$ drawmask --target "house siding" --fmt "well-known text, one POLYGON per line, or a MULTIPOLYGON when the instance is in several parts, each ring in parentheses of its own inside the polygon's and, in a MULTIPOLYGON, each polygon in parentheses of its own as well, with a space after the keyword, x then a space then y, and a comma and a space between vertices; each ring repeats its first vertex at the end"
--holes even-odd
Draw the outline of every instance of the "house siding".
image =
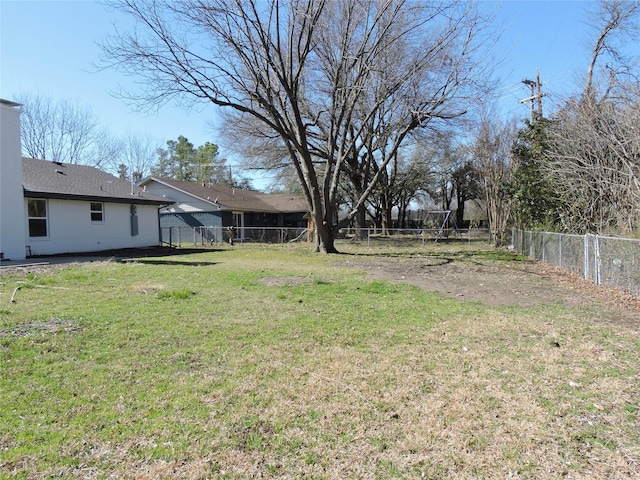
MULTIPOLYGON (((132 225, 131 204, 104 202, 103 222, 91 222, 91 201, 47 199, 47 238, 30 238, 27 225, 25 229, 29 254, 34 256, 98 251, 123 248, 134 248, 160 245, 158 225, 158 207, 154 205, 136 205, 137 228, 138 234, 132 236, 132 225)), ((23 207, 26 211, 27 198, 23 207)))
POLYGON ((22 162, 20 136, 20 108, 15 104, 2 101, 0 105, 0 247, 1 259, 8 260, 24 260, 26 256, 25 238, 26 210, 24 206, 22 180, 22 162))
POLYGON ((195 243, 197 238, 201 238, 203 242, 212 242, 224 241, 224 234, 222 226, 222 212, 210 213, 212 212, 201 212, 197 213, 182 213, 160 214, 160 222, 163 241, 170 244, 179 243, 186 238, 183 229, 196 229, 193 233, 195 243))
POLYGON ((155 182, 153 182, 147 185, 148 191, 160 196, 167 198, 175 203, 160 210, 161 215, 165 214, 182 213, 187 213, 208 212, 214 210, 215 208, 211 203, 207 203, 192 196, 178 191, 165 185, 155 182))
POLYGON ((215 227, 222 226, 223 221, 221 212, 196 212, 192 213, 165 213, 160 215, 160 220, 162 228, 177 227, 215 227))
POLYGON ((297 228, 306 228, 307 224, 307 220, 304 218, 305 214, 304 212, 291 213, 273 213, 251 212, 245 212, 245 226, 250 227, 274 227, 297 228))

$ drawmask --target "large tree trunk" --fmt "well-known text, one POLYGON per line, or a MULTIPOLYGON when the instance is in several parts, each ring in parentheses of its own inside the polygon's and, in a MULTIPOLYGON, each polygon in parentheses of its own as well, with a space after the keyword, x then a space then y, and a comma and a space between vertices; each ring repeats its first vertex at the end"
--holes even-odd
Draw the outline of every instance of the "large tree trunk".
POLYGON ((363 232, 366 228, 366 209, 364 203, 358 206, 357 212, 354 218, 356 227, 355 235, 356 239, 360 240, 364 239, 364 234, 363 232))
POLYGON ((317 227, 316 228, 317 233, 316 240, 316 252, 325 253, 339 253, 335 246, 335 237, 338 231, 336 223, 335 214, 333 210, 329 205, 325 205, 324 209, 317 211, 321 212, 315 219, 317 227))
POLYGON ((389 197, 385 192, 382 196, 382 235, 388 235, 389 231, 392 227, 392 210, 393 206, 391 201, 389 197))
POLYGON ((462 228, 464 225, 464 213, 465 203, 466 199, 462 192, 457 192, 457 205, 456 216, 455 220, 458 228, 462 228))
POLYGON ((315 251, 322 253, 339 253, 335 246, 335 236, 332 228, 324 223, 317 224, 316 233, 317 231, 316 240, 316 247, 315 251))

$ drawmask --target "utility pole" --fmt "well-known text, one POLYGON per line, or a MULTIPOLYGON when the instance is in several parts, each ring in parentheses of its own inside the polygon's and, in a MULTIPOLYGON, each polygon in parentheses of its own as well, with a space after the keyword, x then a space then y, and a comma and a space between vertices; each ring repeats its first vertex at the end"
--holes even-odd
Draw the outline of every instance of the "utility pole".
POLYGON ((546 95, 541 90, 541 86, 539 70, 536 70, 536 80, 531 80, 525 79, 521 82, 530 87, 531 91, 531 96, 525 99, 519 100, 519 103, 525 103, 530 102, 531 104, 530 108, 531 114, 531 122, 533 123, 536 119, 535 105, 536 101, 538 107, 537 118, 542 118, 543 114, 542 103, 542 97, 546 95))

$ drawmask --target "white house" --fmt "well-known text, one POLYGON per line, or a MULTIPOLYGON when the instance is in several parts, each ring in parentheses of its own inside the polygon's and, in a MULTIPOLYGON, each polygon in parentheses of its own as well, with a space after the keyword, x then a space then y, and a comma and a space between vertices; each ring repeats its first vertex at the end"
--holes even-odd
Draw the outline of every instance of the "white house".
POLYGON ((2 129, 0 167, 1 188, 0 249, 2 260, 20 260, 30 256, 101 251, 114 249, 147 247, 161 245, 158 209, 172 202, 129 182, 90 166, 70 164, 21 157, 19 120, 20 106, 12 102, 2 101, 1 125, 2 129))

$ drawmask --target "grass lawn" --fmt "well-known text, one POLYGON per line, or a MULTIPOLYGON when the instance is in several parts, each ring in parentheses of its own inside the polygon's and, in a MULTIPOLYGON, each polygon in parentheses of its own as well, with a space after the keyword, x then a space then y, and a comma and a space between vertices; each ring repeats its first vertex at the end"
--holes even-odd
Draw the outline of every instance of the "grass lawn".
MULTIPOLYGON (((42 478, 237 479, 260 478, 322 479, 461 478, 638 478, 640 474, 640 336, 636 330, 598 320, 600 311, 554 305, 536 307, 488 307, 422 291, 415 287, 368 280, 359 269, 339 266, 348 256, 323 256, 299 247, 258 248, 243 246, 187 255, 141 259, 130 263, 98 262, 73 265, 41 273, 0 275, 0 478, 42 478)), ((488 251, 476 254, 489 261, 509 262, 508 254, 488 251)))

